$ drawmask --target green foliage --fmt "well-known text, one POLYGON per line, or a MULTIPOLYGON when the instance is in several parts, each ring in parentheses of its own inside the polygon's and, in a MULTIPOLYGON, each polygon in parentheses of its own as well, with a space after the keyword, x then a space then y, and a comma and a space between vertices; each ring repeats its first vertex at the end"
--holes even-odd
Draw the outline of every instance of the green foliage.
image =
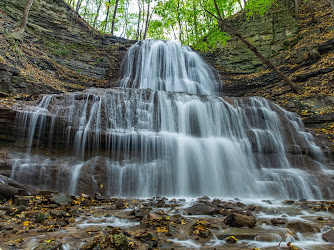
MULTIPOLYGON (((180 41, 182 44, 189 45, 196 49, 204 51, 209 51, 213 49, 218 45, 224 45, 230 37, 229 34, 220 31, 218 27, 217 18, 218 14, 214 4, 214 0, 202 1, 204 0, 119 0, 115 22, 114 34, 120 36, 130 39, 142 39, 146 24, 147 16, 149 16, 148 29, 146 38, 160 39, 164 39, 168 40, 173 39, 180 41), (146 15, 149 8, 150 12, 146 15)), ((110 32, 114 8, 116 0, 93 0, 91 1, 84 1, 79 12, 91 26, 96 18, 96 23, 95 28, 102 31, 106 24, 106 32, 110 32), (107 19, 105 18, 109 7, 109 15, 107 19), (97 7, 101 4, 101 8, 97 7)), ((268 9, 276 0, 247 0, 247 5, 242 7, 244 0, 216 0, 217 5, 223 18, 231 17, 239 11, 242 11, 249 17, 256 15, 264 15, 268 9)), ((66 0, 74 8, 79 0, 66 0)))

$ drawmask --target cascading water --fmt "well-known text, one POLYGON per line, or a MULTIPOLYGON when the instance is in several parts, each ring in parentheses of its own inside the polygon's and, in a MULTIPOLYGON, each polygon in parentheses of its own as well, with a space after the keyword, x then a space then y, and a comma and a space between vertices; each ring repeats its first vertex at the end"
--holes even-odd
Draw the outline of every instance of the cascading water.
POLYGON ((146 40, 138 42, 130 48, 122 65, 122 76, 121 87, 128 88, 134 88, 158 90, 166 91, 181 92, 192 94, 211 94, 218 89, 218 75, 214 73, 210 67, 201 59, 199 55, 188 47, 182 46, 177 42, 169 42, 150 40, 146 40))
POLYGON ((322 172, 324 156, 319 147, 315 145, 312 136, 304 131, 301 119, 294 114, 287 112, 263 98, 224 98, 214 95, 220 84, 219 79, 213 70, 194 52, 178 43, 148 40, 139 42, 132 47, 123 63, 121 88, 105 89, 91 89, 77 93, 44 96, 36 107, 27 108, 17 119, 18 126, 27 139, 28 152, 24 156, 18 155, 13 168, 12 177, 22 182, 43 188, 76 193, 90 193, 99 192, 112 196, 197 196, 206 195, 220 197, 256 197, 321 199, 325 190, 307 168, 312 168, 312 172, 322 172), (46 155, 60 152, 57 158, 51 159, 46 155))

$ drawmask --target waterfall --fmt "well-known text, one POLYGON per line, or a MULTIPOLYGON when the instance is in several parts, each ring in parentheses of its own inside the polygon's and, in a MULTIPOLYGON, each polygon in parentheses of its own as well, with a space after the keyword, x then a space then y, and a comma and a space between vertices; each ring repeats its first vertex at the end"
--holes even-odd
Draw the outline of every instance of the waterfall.
POLYGON ((233 98, 221 97, 215 94, 220 84, 215 72, 192 50, 175 42, 168 42, 148 40, 139 42, 130 49, 122 67, 123 76, 120 88, 102 89, 93 88, 80 92, 42 96, 38 105, 26 107, 17 118, 17 125, 27 141, 28 151, 16 160, 13 169, 12 177, 27 184, 77 194, 83 192, 93 194, 97 192, 112 196, 144 197, 157 195, 192 197, 204 195, 219 197, 268 197, 281 199, 294 198, 321 199, 324 191, 314 173, 324 170, 323 162, 325 158, 320 148, 315 145, 312 135, 305 132, 300 118, 296 115, 286 111, 264 98, 233 98), (49 158, 55 151, 58 157, 49 158))
POLYGON ((175 41, 167 41, 146 40, 138 42, 130 48, 122 64, 121 70, 122 76, 121 87, 128 88, 134 88, 158 90, 166 91, 181 92, 192 94, 212 94, 218 89, 220 82, 219 76, 215 73, 213 69, 206 64, 197 53, 175 41))

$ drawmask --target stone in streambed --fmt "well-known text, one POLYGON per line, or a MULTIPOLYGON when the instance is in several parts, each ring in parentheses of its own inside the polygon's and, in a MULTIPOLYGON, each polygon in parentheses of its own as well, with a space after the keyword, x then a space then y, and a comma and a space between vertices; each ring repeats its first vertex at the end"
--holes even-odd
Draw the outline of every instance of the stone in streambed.
POLYGON ((334 243, 334 231, 332 230, 327 232, 323 234, 322 233, 322 237, 325 241, 329 242, 334 243))
POLYGON ((232 235, 236 237, 237 239, 242 240, 254 240, 256 236, 262 233, 265 233, 265 230, 250 228, 233 228, 231 227, 223 231, 223 233, 217 235, 217 238, 220 240, 225 240, 230 236, 232 235))
POLYGON ((60 206, 70 206, 73 202, 73 200, 70 195, 63 193, 61 193, 51 198, 50 200, 54 203, 60 206))
POLYGON ((225 219, 225 224, 230 226, 233 227, 246 227, 253 228, 256 224, 256 219, 253 215, 249 215, 244 213, 229 213, 225 219))
POLYGON ((37 246, 32 249, 34 250, 50 250, 63 249, 62 244, 62 243, 53 239, 49 240, 47 240, 38 244, 37 246))
POLYGON ((238 241, 238 239, 237 238, 233 236, 229 236, 226 240, 227 243, 237 243, 238 241))
POLYGON ((286 219, 278 218, 274 218, 270 220, 271 224, 275 226, 283 225, 287 223, 287 220, 286 219))
POLYGON ((280 235, 273 233, 263 233, 265 234, 260 234, 255 237, 256 242, 257 241, 264 242, 280 242, 282 239, 280 235))
POLYGON ((122 233, 118 234, 114 234, 113 237, 114 242, 116 249, 120 249, 119 250, 123 249, 127 249, 128 243, 127 237, 122 233))
POLYGON ((143 232, 135 236, 136 238, 145 243, 148 244, 148 248, 157 248, 159 243, 159 239, 157 235, 153 233, 145 232, 143 232))
POLYGON ((308 223, 300 221, 290 221, 287 226, 290 230, 294 230, 296 232, 305 233, 309 232, 313 233, 319 231, 313 227, 313 226, 308 223))
POLYGON ((211 207, 201 203, 197 203, 192 206, 188 208, 185 209, 185 212, 189 215, 208 215, 212 213, 214 209, 211 207))

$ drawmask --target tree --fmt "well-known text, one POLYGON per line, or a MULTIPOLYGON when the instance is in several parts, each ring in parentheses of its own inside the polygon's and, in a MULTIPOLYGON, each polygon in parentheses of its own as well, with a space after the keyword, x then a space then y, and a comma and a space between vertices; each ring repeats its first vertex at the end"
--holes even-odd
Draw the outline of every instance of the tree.
POLYGON ((115 6, 114 9, 113 17, 112 22, 111 34, 113 35, 114 31, 116 17, 117 11, 119 0, 116 0, 115 6))
POLYGON ((98 8, 97 9, 95 19, 94 17, 93 27, 96 28, 97 20, 99 16, 100 9, 102 4, 102 0, 99 0, 98 4, 98 8))
POLYGON ((18 28, 18 32, 19 34, 23 34, 25 30, 27 24, 29 13, 29 12, 34 1, 35 0, 28 0, 26 6, 24 10, 23 15, 22 21, 19 27, 18 28))
POLYGON ((217 4, 216 0, 213 0, 217 16, 208 11, 207 12, 211 15, 217 19, 219 29, 223 32, 224 32, 226 28, 230 33, 245 44, 259 59, 271 69, 282 79, 296 92, 301 95, 301 91, 295 83, 293 82, 284 74, 276 67, 265 57, 249 42, 244 38, 235 30, 228 24, 225 21, 222 16, 219 8, 217 4))
POLYGON ((299 17, 299 0, 295 0, 295 17, 298 21, 299 17))
POLYGON ((150 6, 151 0, 148 0, 148 7, 146 19, 145 28, 143 38, 144 41, 146 38, 147 33, 149 25, 150 19, 150 6))
POLYGON ((83 2, 83 0, 78 0, 76 7, 76 12, 79 13, 80 8, 83 2))
POLYGON ((110 2, 106 2, 107 12, 106 17, 104 23, 104 28, 103 29, 105 33, 106 31, 108 21, 110 8, 111 0, 108 1, 110 2))
POLYGON ((308 7, 310 11, 312 20, 312 22, 314 22, 315 24, 316 20, 314 13, 314 10, 312 5, 311 0, 307 0, 308 7))

